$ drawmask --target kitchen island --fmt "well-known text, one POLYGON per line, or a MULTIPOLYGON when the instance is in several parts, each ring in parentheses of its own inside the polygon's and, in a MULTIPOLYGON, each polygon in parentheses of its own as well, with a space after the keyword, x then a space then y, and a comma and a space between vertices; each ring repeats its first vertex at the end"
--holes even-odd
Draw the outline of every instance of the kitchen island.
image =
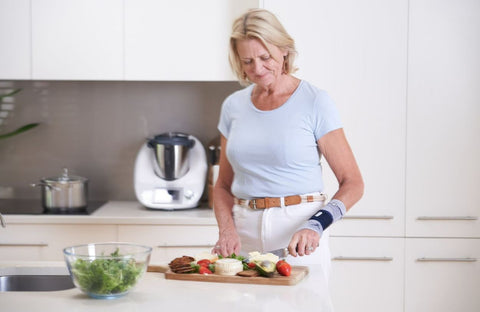
POLYGON ((36 292, 0 292, 0 308, 1 312, 26 311, 32 312, 41 311, 74 311, 78 312, 89 311, 113 311, 117 312, 130 311, 193 311, 200 312, 207 311, 260 312, 273 311, 277 312, 308 311, 328 312, 333 310, 328 286, 319 268, 313 268, 303 280, 294 286, 283 286, 203 282, 170 280, 165 278, 163 273, 148 272, 131 292, 123 297, 109 300, 101 299, 92 299, 76 288, 62 291, 36 292))

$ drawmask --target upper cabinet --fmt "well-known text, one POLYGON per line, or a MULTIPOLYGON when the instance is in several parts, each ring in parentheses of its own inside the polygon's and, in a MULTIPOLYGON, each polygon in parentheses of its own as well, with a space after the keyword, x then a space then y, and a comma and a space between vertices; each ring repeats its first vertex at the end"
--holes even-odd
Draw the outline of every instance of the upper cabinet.
POLYGON ((123 80, 123 2, 116 0, 60 0, 32 0, 32 79, 39 80, 123 80))
POLYGON ((18 0, 0 0, 0 38, 2 45, 0 52, 0 80, 12 79, 59 80, 168 80, 201 81, 234 80, 228 61, 228 40, 234 18, 247 9, 253 7, 258 7, 259 0, 238 1, 234 0, 207 0, 203 1, 189 0, 174 1, 158 0, 18 0))
POLYGON ((125 80, 234 80, 233 75, 228 64, 228 42, 232 23, 235 17, 248 7, 256 6, 257 1, 213 0, 190 1, 125 0, 125 80))
POLYGON ((406 230, 408 236, 453 237, 480 237, 480 211, 476 199, 480 178, 480 108, 478 88, 480 82, 480 2, 473 0, 459 0, 453 5, 449 0, 411 0, 410 6, 408 86, 407 163, 406 230))
POLYGON ((30 25, 30 0, 0 0, 0 79, 16 80, 17 79, 30 79, 31 75, 31 54, 30 25))

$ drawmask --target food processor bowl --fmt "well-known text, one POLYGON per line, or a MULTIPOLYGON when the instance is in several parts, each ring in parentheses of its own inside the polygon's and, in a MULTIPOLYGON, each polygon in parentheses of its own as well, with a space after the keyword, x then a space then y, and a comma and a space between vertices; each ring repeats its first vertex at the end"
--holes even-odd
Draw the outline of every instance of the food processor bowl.
POLYGON ((149 139, 147 144, 152 150, 154 154, 154 172, 161 178, 170 181, 178 179, 184 176, 188 172, 189 168, 188 154, 190 150, 196 142, 186 134, 178 132, 168 132, 156 136, 152 139, 149 139))

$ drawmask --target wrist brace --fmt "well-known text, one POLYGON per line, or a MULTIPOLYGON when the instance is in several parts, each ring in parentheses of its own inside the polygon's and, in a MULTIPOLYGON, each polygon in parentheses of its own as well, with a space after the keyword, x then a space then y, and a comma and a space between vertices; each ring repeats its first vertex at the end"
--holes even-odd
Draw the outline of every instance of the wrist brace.
POLYGON ((302 225, 298 230, 305 229, 309 229, 315 231, 320 235, 333 223, 341 219, 346 212, 346 207, 340 200, 334 199, 321 209, 302 225))

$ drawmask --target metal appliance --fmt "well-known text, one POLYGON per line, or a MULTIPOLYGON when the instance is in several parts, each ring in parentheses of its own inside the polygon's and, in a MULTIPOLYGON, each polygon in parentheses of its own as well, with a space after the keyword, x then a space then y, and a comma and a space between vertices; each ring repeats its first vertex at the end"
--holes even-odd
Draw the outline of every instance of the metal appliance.
POLYGON ((39 184, 30 184, 34 187, 41 186, 42 190, 42 204, 45 209, 60 210, 81 210, 87 208, 88 192, 88 179, 83 177, 70 175, 67 168, 63 168, 63 175, 47 178, 43 178, 39 184))
POLYGON ((206 181, 207 167, 206 152, 200 141, 192 135, 178 132, 168 132, 157 135, 153 138, 147 139, 138 152, 134 168, 134 185, 136 197, 141 204, 148 208, 170 210, 184 209, 197 207, 204 191, 206 181))

